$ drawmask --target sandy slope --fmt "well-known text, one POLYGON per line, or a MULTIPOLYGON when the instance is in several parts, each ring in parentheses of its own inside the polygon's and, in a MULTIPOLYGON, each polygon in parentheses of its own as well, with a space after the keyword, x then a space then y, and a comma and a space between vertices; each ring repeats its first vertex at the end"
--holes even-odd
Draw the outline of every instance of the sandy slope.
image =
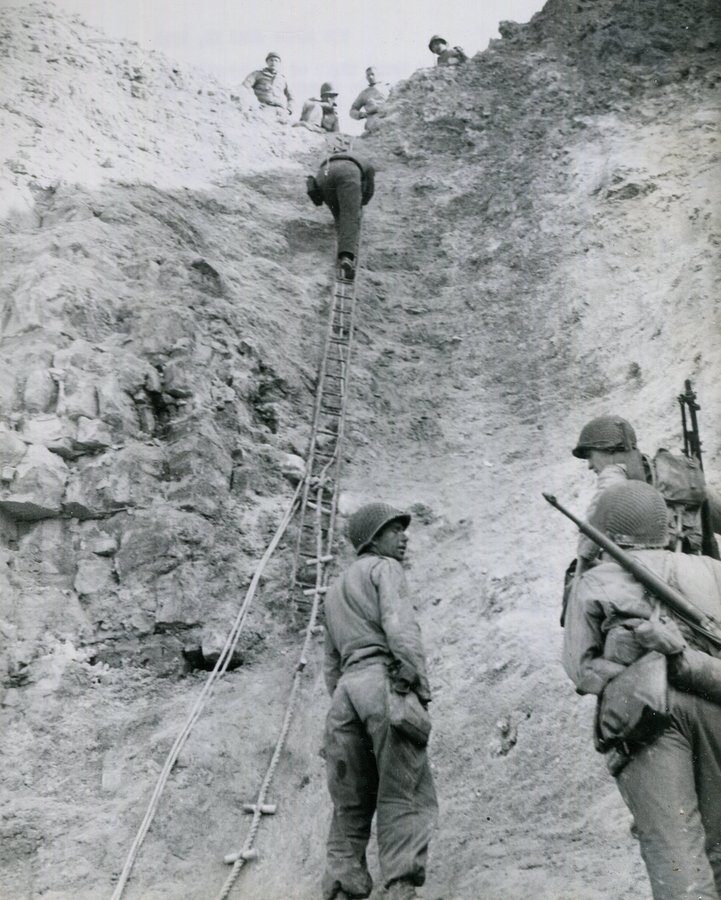
MULTIPOLYGON (((616 3, 552 3, 527 29, 504 27, 505 38, 459 73, 421 72, 399 87, 381 132, 362 143, 379 167, 379 192, 367 212, 344 507, 381 495, 415 509, 411 577, 421 604, 435 694, 432 754, 442 808, 426 898, 642 898, 650 894, 626 812, 590 741, 591 701, 576 697, 559 666, 558 582, 573 549, 573 532, 539 497, 549 487, 581 509, 593 485, 568 451, 584 419, 615 409, 635 422, 645 449, 678 442, 675 395, 688 375, 700 390, 708 471, 721 472, 718 432, 720 179, 717 21, 712 3, 657 3, 655 13, 616 3)), ((19 198, 36 197, 33 213, 11 215, 3 227, 3 351, 19 374, 3 378, 3 419, 29 445, 48 415, 64 426, 64 490, 57 513, 37 524, 4 517, 4 558, 10 565, 2 630, 11 643, 3 704, 6 771, 1 888, 9 897, 93 898, 109 894, 170 743, 204 675, 182 673, 182 646, 213 646, 291 489, 282 474, 288 453, 303 452, 319 332, 327 302, 331 234, 326 216, 304 200, 300 175, 318 148, 312 137, 282 130, 194 88, 173 95, 202 127, 195 135, 156 118, 152 130, 161 152, 151 166, 134 143, 109 139, 123 172, 101 172, 87 137, 54 157, 45 138, 25 147, 25 174, 12 171, 19 198), (92 414, 110 429, 112 444, 82 449, 77 430, 91 394, 107 399, 92 414), (240 116, 233 152, 208 138, 235 115, 240 116), (50 366, 70 372, 67 405, 60 410, 50 366), (65 170, 83 183, 46 189, 65 170), (184 185, 184 166, 210 177, 184 185)), ((226 875, 219 859, 243 838, 242 804, 258 785, 278 724, 297 649, 281 589, 288 562, 282 554, 267 580, 239 669, 230 674, 187 746, 140 857, 128 897, 212 897, 226 875)), ((329 810, 318 751, 326 703, 316 655, 275 788, 281 811, 260 833, 261 860, 242 873, 238 897, 316 897, 329 810)), ((148 111, 118 104, 122 51, 55 17, 56 37, 98 77, 111 68, 97 108, 121 107, 130 131, 148 127, 148 111)), ((7 42, 19 73, 13 105, 60 133, 50 100, 27 90, 38 54, 23 42, 39 20, 21 17, 7 42)), ((68 117, 67 87, 88 82, 68 61, 57 86, 60 120, 68 117)), ((148 97, 165 91, 166 62, 142 59, 148 97)))

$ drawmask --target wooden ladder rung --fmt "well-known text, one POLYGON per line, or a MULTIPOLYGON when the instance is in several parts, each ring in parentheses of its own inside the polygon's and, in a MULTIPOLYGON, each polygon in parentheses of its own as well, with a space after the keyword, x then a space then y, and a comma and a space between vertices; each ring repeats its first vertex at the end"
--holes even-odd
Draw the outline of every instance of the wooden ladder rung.
POLYGON ((326 564, 334 559, 333 554, 329 554, 319 557, 313 557, 305 559, 306 565, 326 564))

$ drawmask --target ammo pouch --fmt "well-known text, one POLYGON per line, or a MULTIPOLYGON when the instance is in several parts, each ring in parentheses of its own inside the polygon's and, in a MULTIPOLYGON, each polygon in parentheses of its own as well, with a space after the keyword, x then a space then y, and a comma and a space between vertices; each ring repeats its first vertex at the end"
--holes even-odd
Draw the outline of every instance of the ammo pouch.
POLYGON ((674 538, 674 545, 680 541, 685 552, 700 553, 702 549, 703 535, 701 508, 706 496, 705 478, 697 460, 660 448, 654 458, 652 472, 652 483, 662 494, 669 509, 669 529, 674 538))
POLYGON ((393 729, 407 739, 421 747, 428 743, 431 727, 431 721, 428 713, 421 703, 416 692, 398 693, 388 679, 387 686, 389 721, 393 729))
POLYGON ((597 748, 603 752, 613 748, 633 749, 650 743, 669 725, 667 657, 656 651, 649 651, 629 665, 618 675, 609 681, 599 699, 596 724, 597 738, 597 748))
POLYGON ((314 176, 311 175, 306 177, 307 194, 316 206, 321 206, 323 202, 323 194, 314 176))

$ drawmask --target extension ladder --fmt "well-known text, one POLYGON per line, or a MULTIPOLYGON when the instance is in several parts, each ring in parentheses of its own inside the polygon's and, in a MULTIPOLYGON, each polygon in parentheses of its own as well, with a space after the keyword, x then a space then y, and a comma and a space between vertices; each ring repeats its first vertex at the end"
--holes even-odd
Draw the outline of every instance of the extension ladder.
POLYGON ((291 581, 291 602, 297 611, 308 613, 302 652, 297 664, 281 730, 269 765, 255 801, 244 806, 253 817, 241 849, 225 855, 225 862, 234 866, 216 899, 227 900, 243 864, 258 857, 254 842, 263 816, 275 813, 276 805, 267 802, 267 794, 285 744, 312 638, 318 629, 317 622, 321 601, 327 589, 329 566, 333 559, 335 527, 336 522, 354 321, 355 282, 336 278, 317 386, 308 454, 298 513, 298 525, 291 581))

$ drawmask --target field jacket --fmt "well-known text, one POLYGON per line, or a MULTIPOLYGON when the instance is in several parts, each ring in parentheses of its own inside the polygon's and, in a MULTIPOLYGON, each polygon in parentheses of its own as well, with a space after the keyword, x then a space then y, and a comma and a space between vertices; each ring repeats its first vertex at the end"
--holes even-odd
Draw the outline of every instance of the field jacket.
POLYGON ((370 85, 360 93, 351 106, 350 111, 350 117, 354 119, 363 118, 359 115, 364 109, 366 117, 377 113, 384 105, 388 98, 390 91, 390 85, 385 83, 380 84, 370 85))
MULTIPOLYGON (((617 562, 602 554, 599 563, 581 576, 569 599, 564 627, 563 666, 580 693, 600 694, 608 681, 646 651, 634 641, 632 625, 640 620, 649 620, 657 608, 676 621, 689 644, 705 652, 710 652, 711 648, 646 589, 617 562)), ((721 618, 721 563, 711 558, 651 549, 628 551, 631 555, 708 614, 721 618)))
POLYGON ((300 118, 300 122, 328 132, 337 132, 340 130, 339 121, 336 104, 326 102, 318 98, 310 98, 304 103, 300 118))
POLYGON ((275 106, 285 108, 290 112, 292 108, 293 98, 289 89, 285 76, 279 72, 274 73, 265 68, 251 72, 242 83, 243 87, 253 90, 259 102, 265 105, 275 106))
POLYGON ((436 61, 436 66, 453 66, 458 65, 466 61, 468 58, 462 48, 457 46, 450 48, 448 48, 439 54, 436 61))
POLYGON ((394 559, 367 553, 358 558, 331 587, 325 598, 326 633, 324 674, 328 690, 332 694, 341 675, 353 666, 375 660, 387 663, 395 683, 406 689, 414 690, 423 702, 431 700, 425 659, 416 612, 410 597, 403 567, 394 559))

